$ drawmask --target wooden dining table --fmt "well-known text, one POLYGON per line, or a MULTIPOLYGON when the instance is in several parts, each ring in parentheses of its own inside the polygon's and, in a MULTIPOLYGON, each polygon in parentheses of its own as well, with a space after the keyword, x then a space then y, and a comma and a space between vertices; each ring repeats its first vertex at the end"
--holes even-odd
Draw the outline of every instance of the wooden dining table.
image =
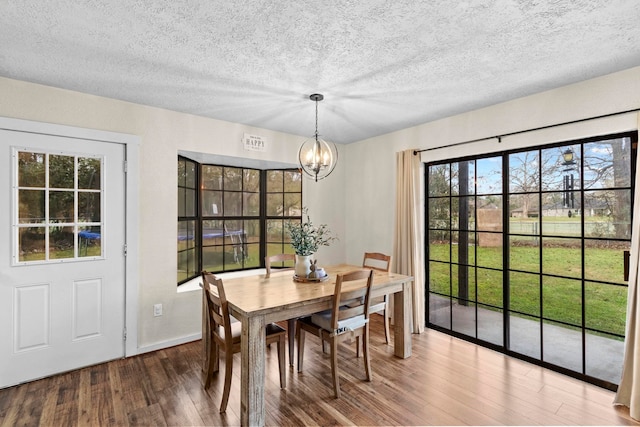
MULTIPOLYGON (((337 274, 363 269, 364 267, 344 264, 324 268, 329 277, 325 282, 298 282, 293 280, 293 272, 272 270, 271 276, 267 279, 264 274, 228 279, 224 279, 224 286, 230 313, 242 323, 241 352, 241 425, 261 426, 265 424, 265 403, 264 399, 265 377, 265 325, 272 322, 277 322, 308 315, 330 308, 337 274)), ((371 296, 393 295, 394 331, 394 355, 404 359, 411 355, 411 283, 414 277, 398 274, 374 270, 374 275, 371 296)), ((203 351, 208 352, 211 345, 217 345, 208 340, 208 333, 203 333, 203 351)), ((350 290, 346 286, 343 291, 350 290)), ((358 286, 357 282, 351 286, 358 286)))

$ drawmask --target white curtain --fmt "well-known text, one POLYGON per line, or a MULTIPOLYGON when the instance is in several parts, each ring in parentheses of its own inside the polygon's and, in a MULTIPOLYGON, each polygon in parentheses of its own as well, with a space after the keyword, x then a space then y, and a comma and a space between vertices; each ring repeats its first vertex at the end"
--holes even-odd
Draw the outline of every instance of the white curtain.
POLYGON ((394 242, 394 271, 400 274, 410 275, 414 277, 412 292, 412 317, 413 333, 420 333, 424 331, 425 319, 425 306, 423 246, 422 220, 420 200, 420 156, 414 154, 414 149, 396 153, 396 162, 397 166, 396 191, 396 208, 394 242))
POLYGON ((640 174, 636 173, 635 184, 634 209, 632 231, 628 295, 623 369, 620 383, 613 404, 628 406, 630 410, 630 416, 640 421, 640 314, 638 310, 640 305, 640 295, 638 287, 640 259, 640 174))

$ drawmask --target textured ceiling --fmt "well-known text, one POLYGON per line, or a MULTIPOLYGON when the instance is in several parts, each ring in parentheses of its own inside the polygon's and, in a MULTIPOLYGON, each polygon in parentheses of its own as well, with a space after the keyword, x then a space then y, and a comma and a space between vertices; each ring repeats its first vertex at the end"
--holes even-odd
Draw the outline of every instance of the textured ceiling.
POLYGON ((640 2, 636 0, 426 0, 284 0, 165 0, 0 0, 0 72, 1 76, 307 136, 314 132, 314 105, 307 97, 316 91, 326 96, 319 106, 319 133, 336 143, 349 143, 474 109, 640 65, 640 2))

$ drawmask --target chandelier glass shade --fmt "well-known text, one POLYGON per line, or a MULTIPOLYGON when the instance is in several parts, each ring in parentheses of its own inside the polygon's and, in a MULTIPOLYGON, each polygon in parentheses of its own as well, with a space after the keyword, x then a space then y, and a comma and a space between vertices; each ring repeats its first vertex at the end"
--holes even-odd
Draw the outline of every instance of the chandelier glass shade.
POLYGON ((315 180, 316 182, 328 176, 334 169, 336 165, 338 157, 337 149, 334 143, 328 142, 319 137, 318 130, 318 102, 324 99, 322 94, 311 94, 310 99, 316 103, 316 125, 314 137, 310 138, 303 142, 298 155, 301 168, 304 173, 315 180))

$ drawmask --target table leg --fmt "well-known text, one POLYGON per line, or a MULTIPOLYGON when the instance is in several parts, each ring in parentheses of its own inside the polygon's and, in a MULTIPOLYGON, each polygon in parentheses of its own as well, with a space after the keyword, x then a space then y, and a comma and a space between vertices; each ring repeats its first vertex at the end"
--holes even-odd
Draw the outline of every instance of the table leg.
POLYGON ((292 368, 294 365, 294 353, 295 337, 295 333, 296 319, 289 319, 287 323, 288 346, 289 354, 289 363, 292 368))
POLYGON ((241 356, 241 418, 240 420, 242 425, 261 426, 265 425, 265 405, 264 398, 265 376, 265 351, 266 341, 264 316, 254 316, 242 319, 241 356))
POLYGON ((394 355, 401 358, 407 358, 411 356, 411 282, 408 281, 403 284, 403 290, 394 294, 394 317, 395 321, 394 330, 394 355))

